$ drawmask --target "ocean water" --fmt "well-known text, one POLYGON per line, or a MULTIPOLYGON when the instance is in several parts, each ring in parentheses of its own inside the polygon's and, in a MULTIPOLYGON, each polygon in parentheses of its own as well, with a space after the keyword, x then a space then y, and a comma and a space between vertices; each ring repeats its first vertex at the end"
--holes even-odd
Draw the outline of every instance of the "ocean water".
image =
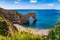
POLYGON ((60 15, 60 10, 56 10, 52 9, 50 10, 15 10, 18 12, 22 14, 27 14, 29 12, 35 12, 36 14, 37 19, 36 24, 33 25, 32 22, 33 24, 33 18, 31 16, 30 18, 29 21, 30 19, 29 23, 30 22, 29 26, 25 26, 28 27, 41 29, 47 29, 51 28, 55 25, 57 25, 55 24, 59 21, 60 15))

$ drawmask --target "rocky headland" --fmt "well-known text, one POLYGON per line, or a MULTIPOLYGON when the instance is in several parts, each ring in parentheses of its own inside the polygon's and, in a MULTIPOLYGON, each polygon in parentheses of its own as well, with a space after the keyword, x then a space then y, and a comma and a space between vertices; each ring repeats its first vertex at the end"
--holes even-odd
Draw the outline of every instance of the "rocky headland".
MULTIPOLYGON (((15 32, 17 30, 21 29, 26 32, 28 31, 26 30, 32 30, 33 32, 31 33, 41 35, 47 35, 49 30, 47 29, 46 31, 45 29, 43 30, 34 29, 30 28, 26 28, 22 26, 21 25, 22 24, 29 24, 29 19, 31 16, 34 20, 34 25, 36 21, 37 20, 35 12, 30 12, 24 15, 15 11, 16 10, 8 10, 1 8, 0 9, 0 17, 2 17, 5 21, 8 26, 8 31, 7 29, 8 33, 15 32), (17 24, 21 24, 19 25, 17 24)), ((2 28, 2 30, 3 30, 3 29, 2 28)))
MULTIPOLYGON (((34 20, 34 23, 36 21, 36 15, 35 12, 30 12, 24 15, 15 11, 15 10, 6 10, 6 9, 2 9, 2 8, 0 8, 0 14, 2 14, 7 19, 13 22, 13 23, 19 23, 19 24, 23 24, 23 23, 29 23, 29 19, 30 17, 33 17, 34 20)), ((2 16, 0 15, 0 16, 2 16)))

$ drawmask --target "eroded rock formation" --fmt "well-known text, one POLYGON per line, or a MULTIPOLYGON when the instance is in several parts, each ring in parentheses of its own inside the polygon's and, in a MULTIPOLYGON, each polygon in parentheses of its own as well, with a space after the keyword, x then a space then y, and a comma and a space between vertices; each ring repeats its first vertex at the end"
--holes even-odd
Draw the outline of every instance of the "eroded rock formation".
POLYGON ((36 21, 36 16, 35 12, 30 12, 26 14, 21 16, 20 19, 20 24, 26 23, 29 24, 29 18, 32 17, 33 17, 35 23, 36 21))
MULTIPOLYGON (((7 10, 0 8, 0 13, 2 13, 4 16, 6 18, 14 23, 24 24, 25 23, 29 23, 29 18, 32 17, 33 17, 35 23, 36 21, 36 16, 35 12, 30 12, 24 15, 23 15, 19 13, 14 10, 7 10)), ((0 15, 0 16, 1 16, 2 15, 0 15)))
MULTIPOLYGON (((18 30, 13 24, 17 23, 16 24, 18 23, 19 24, 29 24, 29 18, 32 17, 33 17, 34 21, 35 24, 36 20, 36 16, 35 12, 30 12, 24 15, 22 15, 22 14, 17 12, 13 10, 6 10, 2 8, 0 8, 0 17, 3 18, 3 19, 7 25, 7 30, 8 29, 6 32, 7 34, 13 32, 17 31, 18 30)), ((2 29, 4 31, 6 28, 2 29)), ((3 24, 2 28, 4 26, 5 27, 3 24)), ((0 26, 0 28, 1 28, 1 27, 0 26)))

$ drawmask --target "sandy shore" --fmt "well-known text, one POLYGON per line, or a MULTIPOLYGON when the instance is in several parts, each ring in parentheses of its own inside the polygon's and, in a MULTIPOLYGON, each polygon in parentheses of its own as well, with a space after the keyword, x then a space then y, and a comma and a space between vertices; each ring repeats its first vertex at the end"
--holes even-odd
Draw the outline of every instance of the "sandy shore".
POLYGON ((49 29, 39 29, 27 28, 22 26, 18 24, 13 24, 18 30, 22 29, 20 30, 27 32, 29 31, 33 34, 44 36, 44 35, 48 35, 49 31, 49 29))

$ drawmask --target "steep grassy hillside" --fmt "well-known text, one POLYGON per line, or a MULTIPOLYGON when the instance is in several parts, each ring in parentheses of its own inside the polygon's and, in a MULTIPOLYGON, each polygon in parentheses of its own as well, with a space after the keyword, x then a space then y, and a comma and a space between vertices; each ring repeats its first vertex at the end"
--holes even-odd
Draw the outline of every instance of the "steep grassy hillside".
POLYGON ((9 34, 11 34, 11 32, 15 32, 17 29, 13 26, 12 22, 11 22, 7 19, 3 17, 5 16, 0 16, 0 34, 6 36, 9 34))
MULTIPOLYGON (((59 22, 51 29, 50 30, 49 34, 46 36, 41 36, 29 33, 32 32, 27 30, 29 32, 25 32, 20 29, 19 31, 15 31, 18 30, 13 26, 12 22, 8 19, 6 19, 2 13, 4 13, 4 11, 1 11, 1 10, 5 10, 1 8, 0 7, 0 40, 60 40, 60 22, 59 22)), ((60 20, 60 19, 59 18, 59 20, 60 20)))
POLYGON ((8 26, 5 21, 1 16, 0 19, 0 36, 2 34, 3 35, 7 35, 8 33, 8 26))
POLYGON ((5 21, 1 16, 0 19, 0 40, 43 40, 43 38, 42 37, 38 35, 34 35, 29 32, 28 33, 21 30, 17 31, 18 32, 13 33, 10 35, 8 31, 9 29, 9 27, 5 21))
POLYGON ((58 22, 56 26, 53 27, 55 28, 52 28, 49 34, 46 39, 47 40, 60 40, 60 21, 59 24, 58 22))
POLYGON ((10 35, 8 31, 9 29, 9 25, 7 25, 6 21, 8 20, 4 20, 1 16, 0 18, 0 40, 43 40, 43 37, 42 37, 38 35, 34 35, 29 32, 31 31, 28 31, 28 33, 21 30, 20 30, 16 32, 14 32, 10 35))

